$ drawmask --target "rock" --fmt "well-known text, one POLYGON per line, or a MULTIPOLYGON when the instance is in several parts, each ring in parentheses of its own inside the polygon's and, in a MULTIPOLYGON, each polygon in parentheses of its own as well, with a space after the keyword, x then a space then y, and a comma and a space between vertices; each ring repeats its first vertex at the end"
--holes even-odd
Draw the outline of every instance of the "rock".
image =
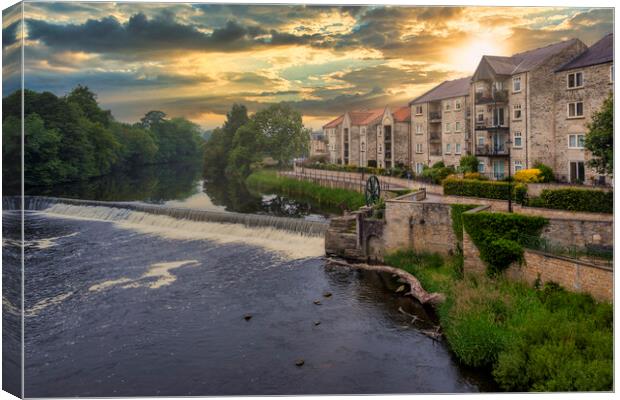
POLYGON ((400 285, 396 290, 396 293, 399 293, 405 290, 405 286, 404 285, 400 285))
POLYGON ((319 300, 314 300, 313 304, 314 303, 316 305, 321 305, 321 301, 319 300))
POLYGON ((319 321, 315 321, 314 324, 316 326, 320 325, 322 323, 319 321))
POLYGON ((295 361, 295 365, 299 367, 302 367, 300 366, 304 365, 305 361, 303 359, 299 359, 295 361))
POLYGON ((243 318, 247 321, 249 321, 252 317, 252 315, 250 314, 245 314, 243 318))
POLYGON ((327 298, 328 298, 332 296, 332 293, 330 292, 326 292, 322 295, 327 298))

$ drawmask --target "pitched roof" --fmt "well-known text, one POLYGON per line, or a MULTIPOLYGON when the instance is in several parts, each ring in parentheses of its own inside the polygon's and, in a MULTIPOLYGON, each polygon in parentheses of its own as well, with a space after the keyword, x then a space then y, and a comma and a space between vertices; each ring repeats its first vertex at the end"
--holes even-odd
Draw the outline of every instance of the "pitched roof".
POLYGON ((344 115, 340 115, 340 116, 323 126, 323 128, 332 128, 338 126, 343 120, 344 119, 344 115))
POLYGON ((445 81, 412 101, 408 104, 416 104, 440 100, 455 97, 464 96, 468 95, 471 80, 471 76, 454 80, 445 81))
POLYGON ((614 61, 613 60, 613 33, 609 33, 599 40, 578 56, 562 66, 557 71, 562 71, 596 65, 614 61))
POLYGON ((411 107, 407 105, 405 105, 396 110, 393 114, 394 121, 397 122, 409 122, 411 118, 411 107))
POLYGON ((351 125, 367 125, 379 118, 383 115, 385 109, 373 109, 369 110, 363 110, 353 111, 349 113, 351 120, 351 125))
POLYGON ((511 75, 531 71, 540 65, 552 56, 560 52, 578 42, 577 38, 555 43, 542 47, 515 54, 509 57, 497 56, 491 56, 485 55, 483 58, 497 75, 511 75))

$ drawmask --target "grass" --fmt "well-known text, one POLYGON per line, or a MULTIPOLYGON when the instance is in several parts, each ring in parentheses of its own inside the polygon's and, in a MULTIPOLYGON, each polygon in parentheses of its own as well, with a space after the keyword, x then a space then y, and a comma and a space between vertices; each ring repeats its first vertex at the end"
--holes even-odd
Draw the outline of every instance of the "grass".
POLYGON ((299 180, 292 178, 278 176, 276 172, 272 170, 260 170, 251 174, 246 180, 246 184, 250 187, 265 191, 273 191, 284 194, 302 196, 313 200, 322 205, 334 207, 344 207, 350 210, 355 210, 364 205, 365 201, 363 194, 350 190, 335 188, 329 188, 321 186, 312 182, 299 180))
POLYGON ((459 360, 467 366, 489 369, 500 388, 510 391, 591 391, 612 390, 613 376, 613 306, 607 303, 597 303, 589 295, 568 292, 556 284, 550 283, 538 288, 505 279, 459 273, 461 262, 457 256, 444 262, 440 256, 427 254, 417 255, 410 252, 397 252, 386 257, 386 263, 413 273, 427 290, 444 292, 448 300, 437 308, 437 312, 448 343, 459 360))

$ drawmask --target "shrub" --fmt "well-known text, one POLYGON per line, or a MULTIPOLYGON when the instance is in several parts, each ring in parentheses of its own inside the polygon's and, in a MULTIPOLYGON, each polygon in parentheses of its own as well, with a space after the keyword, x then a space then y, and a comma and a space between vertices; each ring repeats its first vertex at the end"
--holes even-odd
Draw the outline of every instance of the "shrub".
POLYGON ((534 183, 541 182, 543 178, 542 177, 542 171, 534 168, 535 169, 527 169, 521 170, 516 172, 514 176, 514 180, 518 182, 529 183, 534 183))
POLYGON ((538 162, 534 164, 534 168, 540 170, 541 172, 541 176, 540 174, 541 179, 540 182, 545 183, 552 182, 555 180, 554 175, 552 168, 540 162, 538 162))
POLYGON ((474 197, 495 199, 504 200, 508 199, 509 188, 512 188, 512 198, 522 205, 527 200, 527 187, 523 184, 509 184, 508 182, 494 181, 486 181, 467 179, 448 178, 443 181, 444 195, 450 195, 474 197))
POLYGON ((443 161, 439 161, 435 163, 430 167, 434 169, 443 168, 445 167, 445 165, 443 161))
POLYGON ((452 227, 455 234, 459 242, 463 242, 463 230, 462 213, 476 207, 475 205, 457 204, 451 204, 451 211, 452 227))
POLYGON ((478 170, 479 160, 473 155, 467 155, 460 158, 460 171, 464 173, 476 173, 478 170))
POLYGON ((422 176, 426 178, 431 180, 435 184, 441 184, 442 181, 446 179, 449 175, 454 173, 455 171, 453 167, 447 167, 443 166, 443 162, 439 162, 435 164, 430 168, 423 168, 422 176))
POLYGON ((478 212, 471 214, 462 214, 464 228, 480 252, 480 257, 487 265, 487 272, 491 275, 495 275, 502 271, 514 262, 521 261, 523 252, 521 243, 523 235, 530 236, 539 236, 542 229, 548 222, 545 218, 511 213, 478 212))
POLYGON ((488 177, 485 176, 478 172, 467 172, 463 174, 463 179, 480 180, 488 180, 488 177))
POLYGON ((528 205, 535 207, 539 207, 572 211, 594 212, 605 213, 613 213, 613 192, 600 190, 571 188, 564 189, 544 189, 539 197, 528 200, 528 205))

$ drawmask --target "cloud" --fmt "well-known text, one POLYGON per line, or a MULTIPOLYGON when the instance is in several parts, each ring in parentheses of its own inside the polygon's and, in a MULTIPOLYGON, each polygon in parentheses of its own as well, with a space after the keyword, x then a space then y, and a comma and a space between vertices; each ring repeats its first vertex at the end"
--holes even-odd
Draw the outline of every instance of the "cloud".
POLYGON ((9 46, 13 44, 17 41, 17 37, 18 27, 20 27, 20 21, 16 21, 11 24, 5 28, 2 29, 2 46, 5 47, 9 46))

